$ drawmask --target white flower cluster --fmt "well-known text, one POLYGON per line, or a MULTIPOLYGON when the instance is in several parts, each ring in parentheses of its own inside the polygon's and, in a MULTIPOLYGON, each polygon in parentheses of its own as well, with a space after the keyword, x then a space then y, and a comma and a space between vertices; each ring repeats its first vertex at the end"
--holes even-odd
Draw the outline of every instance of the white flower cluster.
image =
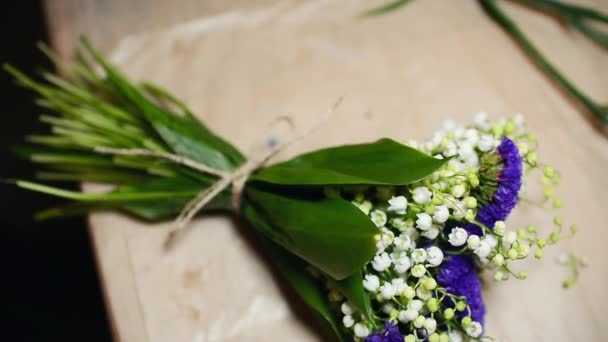
MULTIPOLYGON (((370 294, 374 307, 381 307, 385 319, 397 323, 411 333, 405 336, 405 342, 428 340, 432 342, 485 340, 481 324, 470 319, 471 312, 464 298, 447 292, 435 279, 447 253, 475 255, 480 265, 494 269, 496 280, 507 280, 511 274, 520 279, 526 278, 526 272, 514 273, 509 266, 511 261, 527 257, 533 249, 536 257, 541 259, 545 245, 558 242, 561 232, 561 219, 556 219, 557 230, 546 239, 538 238, 535 226, 509 231, 505 223, 499 220, 493 227, 486 227, 475 220, 478 208, 483 205, 483 191, 493 192, 485 183, 481 168, 505 136, 509 136, 517 144, 521 157, 531 166, 536 166, 536 151, 528 145, 536 139, 523 131, 525 124, 521 115, 491 125, 483 112, 476 116, 474 126, 458 125, 450 121, 428 142, 421 145, 409 144, 438 159, 450 158, 446 165, 425 179, 405 187, 391 187, 359 188, 351 194, 352 203, 361 209, 380 230, 376 238, 377 253, 364 270, 363 288, 370 294), (482 235, 469 234, 465 226, 472 223, 481 228, 482 235), (452 304, 443 304, 444 299, 452 304)), ((345 300, 341 306, 343 327, 351 330, 357 341, 364 338, 378 328, 377 322, 369 322, 345 300)), ((548 186, 559 181, 554 169, 546 168, 543 183, 548 186)), ((336 302, 344 299, 332 289, 329 297, 336 302)), ((554 195, 545 191, 545 198, 554 195)))

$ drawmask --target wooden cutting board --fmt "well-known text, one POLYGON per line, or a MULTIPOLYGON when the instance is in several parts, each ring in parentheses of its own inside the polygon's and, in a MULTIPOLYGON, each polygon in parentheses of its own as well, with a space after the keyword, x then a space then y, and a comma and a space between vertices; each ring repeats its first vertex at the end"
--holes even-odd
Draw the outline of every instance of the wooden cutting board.
MULTIPOLYGON (((608 315, 608 297, 604 288, 608 280, 608 232, 605 213, 608 203, 608 141, 590 123, 589 117, 534 67, 502 30, 483 13, 476 1, 414 1, 401 11, 371 19, 359 19, 356 14, 384 1, 230 1, 108 1, 48 0, 46 4, 53 45, 65 59, 69 58, 80 34, 85 34, 133 78, 155 81, 184 99, 208 125, 247 152, 252 143, 267 136, 267 125, 277 116, 290 115, 300 127, 308 127, 320 119, 341 95, 345 99, 328 125, 281 154, 279 160, 299 152, 330 145, 371 140, 386 136, 402 141, 427 139, 445 118, 469 122, 475 112, 482 110, 496 118, 521 112, 527 115, 530 128, 540 137, 540 158, 563 173, 561 192, 566 204, 561 214, 568 223, 577 223, 582 229, 577 238, 547 252, 543 263, 532 261, 521 267, 530 270, 529 280, 489 285, 485 293, 488 309, 487 332, 505 341, 602 341, 608 336, 608 326, 601 321, 608 315), (571 249, 591 259, 591 266, 573 289, 566 291, 559 285, 568 272, 555 262, 557 255, 571 249)), ((226 216, 199 218, 179 245, 169 254, 161 249, 169 224, 145 224, 115 213, 98 213, 90 216, 91 232, 116 339, 124 341, 320 341, 301 305, 277 278, 265 255, 252 241, 248 227, 226 216)), ((598 99, 608 99, 608 59, 605 51, 543 16, 507 2, 505 7, 555 63, 580 86, 598 99)), ((552 218, 536 207, 520 206, 507 223, 513 226, 534 223, 547 233, 552 218)), ((607 1, 578 1, 608 11, 607 1)))

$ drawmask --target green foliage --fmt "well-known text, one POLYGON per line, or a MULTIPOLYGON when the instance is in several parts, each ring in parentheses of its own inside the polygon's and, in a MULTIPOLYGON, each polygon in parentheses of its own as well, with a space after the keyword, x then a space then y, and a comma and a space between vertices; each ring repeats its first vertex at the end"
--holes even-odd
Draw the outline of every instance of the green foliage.
POLYGON ((337 320, 330 303, 324 290, 318 280, 312 277, 307 270, 307 263, 303 260, 293 255, 283 248, 267 240, 266 246, 270 251, 275 263, 282 272, 283 275, 300 297, 307 304, 320 315, 331 328, 336 339, 341 342, 347 341, 341 329, 341 325, 337 320))
POLYGON ((250 201, 269 226, 275 229, 278 236, 274 236, 274 240, 293 253, 297 255, 335 279, 345 279, 361 268, 372 258, 376 251, 374 236, 380 232, 373 223, 363 212, 346 200, 334 199, 305 200, 269 192, 249 187, 246 192, 246 200, 250 201))
MULTIPOLYGON (((195 172, 187 167, 156 158, 141 156, 111 156, 93 153, 95 147, 140 149, 179 154, 217 169, 232 170, 245 160, 241 153, 234 147, 208 130, 200 121, 196 120, 188 108, 161 88, 147 83, 139 86, 130 83, 116 68, 111 66, 85 39, 84 44, 87 54, 78 53, 78 61, 72 68, 60 64, 56 56, 45 47, 40 47, 66 76, 61 78, 47 72, 42 72, 40 82, 5 64, 5 69, 14 76, 19 84, 36 92, 39 96, 37 103, 47 113, 40 116, 41 121, 51 126, 50 135, 29 135, 28 140, 33 146, 17 148, 17 154, 43 166, 37 175, 39 179, 49 181, 88 181, 124 185, 111 192, 99 194, 85 194, 29 182, 17 182, 17 186, 86 203, 87 205, 73 205, 44 212, 38 217, 47 218, 97 208, 119 208, 145 219, 153 220, 175 216, 187 201, 216 180, 215 176, 195 172)), ((230 209, 229 195, 223 194, 209 204, 210 209, 230 209)))
POLYGON ((356 306, 356 307, 370 322, 374 322, 373 315, 373 310, 368 292, 366 292, 363 286, 363 274, 361 270, 358 270, 349 277, 336 282, 337 286, 347 299, 356 306))
POLYGON ((274 184, 285 185, 395 185, 410 184, 423 178, 443 165, 448 160, 442 160, 431 157, 417 150, 398 143, 390 139, 381 139, 374 143, 338 146, 319 150, 298 156, 288 161, 270 166, 261 170, 250 178, 253 181, 260 181, 274 184))
MULTIPOLYGON (((68 205, 49 209, 39 214, 38 218, 43 219, 80 214, 97 209, 119 209, 146 220, 157 220, 175 218, 187 203, 218 181, 218 176, 161 157, 140 154, 112 155, 100 153, 99 147, 126 150, 148 150, 160 155, 173 154, 216 170, 227 172, 235 171, 246 159, 233 145, 211 132, 181 101, 159 87, 148 83, 134 85, 84 40, 85 54, 79 53, 74 67, 64 66, 46 47, 42 48, 62 72, 63 78, 43 71, 41 80, 34 79, 9 66, 4 67, 23 86, 38 94, 37 102, 45 112, 39 119, 50 126, 49 135, 33 135, 28 137, 29 145, 15 150, 19 155, 41 165, 38 178, 48 181, 92 181, 112 185, 107 192, 88 192, 70 191, 54 186, 21 180, 15 182, 18 187, 75 201, 68 205)), ((380 231, 366 214, 347 200, 339 198, 326 198, 322 191, 324 186, 375 185, 405 185, 422 179, 446 163, 386 138, 373 143, 332 147, 304 154, 282 163, 256 170, 246 183, 241 202, 241 213, 263 236, 279 267, 297 292, 329 325, 339 340, 343 341, 342 331, 321 283, 304 270, 308 264, 314 265, 335 283, 337 287, 370 321, 373 315, 369 296, 362 287, 362 270, 376 252, 375 237, 380 231)), ((204 210, 231 210, 231 192, 226 188, 204 207, 204 210)))

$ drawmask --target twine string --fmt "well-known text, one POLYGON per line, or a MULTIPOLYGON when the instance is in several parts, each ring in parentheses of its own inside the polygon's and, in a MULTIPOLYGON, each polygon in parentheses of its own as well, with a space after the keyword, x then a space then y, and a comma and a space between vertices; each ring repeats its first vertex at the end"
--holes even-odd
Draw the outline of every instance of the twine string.
POLYGON ((209 187, 201 191, 183 207, 180 213, 173 223, 172 228, 165 242, 165 248, 169 249, 174 245, 181 233, 188 225, 197 213, 201 211, 209 202, 229 186, 231 186, 231 200, 233 210, 238 214, 240 210, 242 194, 249 176, 256 170, 266 165, 270 159, 289 146, 307 137, 321 128, 331 117, 343 100, 341 96, 331 108, 327 116, 299 135, 291 133, 296 128, 290 117, 284 116, 279 117, 271 123, 270 132, 278 123, 285 122, 289 125, 291 138, 278 139, 278 144, 271 146, 265 141, 258 141, 248 160, 232 172, 216 169, 183 156, 170 153, 143 149, 125 149, 100 146, 95 148, 94 151, 101 154, 132 156, 143 156, 163 159, 189 167, 199 172, 217 176, 218 180, 209 187))

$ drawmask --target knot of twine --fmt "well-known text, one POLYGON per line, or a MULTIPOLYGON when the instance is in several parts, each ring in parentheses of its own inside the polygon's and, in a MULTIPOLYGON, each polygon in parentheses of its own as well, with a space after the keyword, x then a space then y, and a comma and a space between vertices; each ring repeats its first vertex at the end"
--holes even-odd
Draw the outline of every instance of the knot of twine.
MULTIPOLYGON (((335 111, 343 99, 339 98, 332 107, 327 116, 312 127, 299 135, 291 133, 291 139, 277 139, 278 143, 274 144, 259 142, 248 160, 233 171, 227 171, 216 169, 186 157, 166 152, 143 149, 124 149, 99 146, 94 149, 95 152, 103 154, 134 156, 144 156, 163 159, 177 164, 186 166, 202 173, 213 175, 218 177, 217 181, 207 188, 201 191, 183 207, 180 213, 174 222, 165 243, 165 248, 171 248, 177 240, 180 234, 188 225, 197 213, 201 211, 209 202, 229 186, 231 186, 231 200, 232 208, 238 215, 240 211, 242 194, 249 176, 256 170, 266 165, 269 160, 288 146, 308 136, 322 127, 335 111)), ((292 132, 296 126, 288 116, 282 116, 273 121, 271 127, 281 122, 287 122, 292 132)))

